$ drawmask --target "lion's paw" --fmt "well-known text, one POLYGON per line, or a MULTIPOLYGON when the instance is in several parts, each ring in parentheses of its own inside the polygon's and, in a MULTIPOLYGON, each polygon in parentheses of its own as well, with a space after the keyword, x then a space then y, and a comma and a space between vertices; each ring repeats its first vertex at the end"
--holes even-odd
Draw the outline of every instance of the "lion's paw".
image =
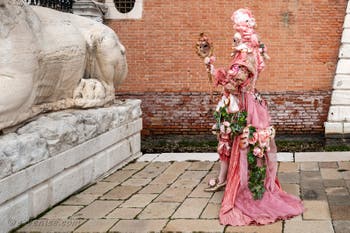
POLYGON ((96 79, 81 79, 79 84, 74 91, 73 96, 74 101, 76 106, 83 108, 95 107, 102 106, 106 104, 110 101, 110 99, 106 92, 105 85, 100 81, 96 79))

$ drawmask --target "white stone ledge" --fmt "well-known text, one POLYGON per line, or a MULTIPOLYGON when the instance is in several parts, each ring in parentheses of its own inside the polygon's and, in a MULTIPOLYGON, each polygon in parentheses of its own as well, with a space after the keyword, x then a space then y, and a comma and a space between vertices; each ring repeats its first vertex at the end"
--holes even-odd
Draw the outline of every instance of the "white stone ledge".
POLYGON ((350 75, 336 75, 334 78, 333 84, 333 88, 336 90, 350 90, 350 75))
MULTIPOLYGON (((75 165, 99 152, 104 153, 108 153, 105 150, 116 142, 118 142, 132 135, 139 133, 142 128, 142 120, 139 119, 135 121, 112 130, 62 153, 27 168, 10 176, 3 178, 0 182, 0 204, 7 200, 12 198, 42 182, 66 169, 75 165)), ((101 173, 100 169, 99 173, 101 173)))
POLYGON ((350 152, 296 152, 295 155, 295 162, 308 162, 317 161, 321 162, 340 161, 349 161, 350 159, 350 152))
MULTIPOLYGON (((162 153, 158 154, 145 154, 138 159, 138 161, 155 162, 159 162, 180 161, 216 161, 220 158, 219 157, 217 153, 162 153)), ((293 153, 285 152, 281 152, 277 153, 277 160, 280 161, 292 161, 294 160, 293 153)))
POLYGON ((349 105, 350 107, 350 90, 333 90, 332 94, 331 103, 333 105, 349 105))

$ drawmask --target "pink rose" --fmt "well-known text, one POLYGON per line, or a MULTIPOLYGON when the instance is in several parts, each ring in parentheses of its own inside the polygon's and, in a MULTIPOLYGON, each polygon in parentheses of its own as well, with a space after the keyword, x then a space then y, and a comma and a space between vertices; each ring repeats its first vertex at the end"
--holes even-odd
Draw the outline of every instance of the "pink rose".
POLYGON ((253 154, 257 157, 262 158, 263 156, 263 150, 259 147, 255 147, 253 150, 253 154))
POLYGON ((270 135, 270 133, 266 130, 259 130, 258 133, 259 141, 267 141, 269 139, 270 135))
POLYGON ((226 121, 225 120, 222 124, 226 127, 230 127, 230 122, 226 121))
POLYGON ((258 140, 258 133, 254 132, 251 138, 250 136, 248 139, 249 144, 253 144, 251 145, 255 144, 258 140))
POLYGON ((259 145, 261 148, 268 147, 270 142, 270 140, 260 141, 259 139, 259 145))
POLYGON ((211 56, 210 58, 210 62, 211 64, 215 62, 216 61, 216 57, 215 56, 211 56))

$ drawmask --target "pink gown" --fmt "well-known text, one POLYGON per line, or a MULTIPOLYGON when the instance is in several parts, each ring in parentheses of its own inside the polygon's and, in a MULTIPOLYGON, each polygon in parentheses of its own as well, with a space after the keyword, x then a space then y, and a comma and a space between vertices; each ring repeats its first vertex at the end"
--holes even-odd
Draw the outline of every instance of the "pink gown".
MULTIPOLYGON (((225 190, 219 215, 220 223, 224 225, 231 225, 236 226, 254 224, 268 224, 283 219, 288 219, 294 216, 300 215, 304 209, 300 199, 283 191, 276 175, 277 170, 276 146, 273 138, 270 143, 270 150, 266 157, 266 166, 265 191, 262 199, 258 200, 254 200, 248 186, 247 153, 247 149, 240 149, 239 142, 239 136, 236 136, 233 141, 227 177, 227 184, 225 190)), ((251 93, 245 93, 245 106, 248 113, 247 124, 251 124, 257 128, 265 128, 270 125, 267 107, 265 103, 260 104, 251 93)))
MULTIPOLYGON (((262 198, 255 200, 248 186, 248 180, 249 178, 247 157, 248 149, 240 146, 240 139, 241 135, 235 136, 229 147, 225 146, 218 147, 218 151, 220 155, 220 159, 228 162, 227 184, 225 190, 219 215, 220 223, 224 225, 232 225, 237 226, 253 224, 268 224, 280 220, 288 219, 294 216, 300 215, 304 210, 303 204, 300 199, 283 191, 276 175, 277 171, 276 145, 272 137, 269 144, 270 150, 265 154, 266 174, 264 182, 265 191, 262 198)), ((239 101, 239 109, 247 111, 247 125, 251 125, 257 129, 264 129, 270 126, 270 118, 267 107, 266 102, 256 96, 255 83, 258 79, 258 75, 264 67, 264 52, 266 49, 263 44, 259 41, 254 29, 255 25, 255 19, 249 10, 245 9, 240 9, 233 13, 232 19, 237 32, 234 37, 234 40, 236 48, 232 63, 228 70, 222 69, 217 71, 215 76, 216 84, 224 86, 224 91, 223 95, 227 96, 234 93, 239 101), (243 71, 248 75, 246 80, 240 78, 243 71)), ((219 145, 227 145, 227 141, 220 141, 221 135, 226 136, 225 132, 219 136, 219 145)))

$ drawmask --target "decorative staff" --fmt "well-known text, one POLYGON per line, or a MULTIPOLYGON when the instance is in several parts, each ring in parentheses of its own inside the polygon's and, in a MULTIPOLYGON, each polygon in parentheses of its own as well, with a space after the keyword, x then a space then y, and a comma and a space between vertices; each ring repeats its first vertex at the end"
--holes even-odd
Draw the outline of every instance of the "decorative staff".
POLYGON ((199 57, 203 59, 204 63, 205 63, 208 76, 208 80, 210 85, 210 90, 211 102, 212 100, 213 93, 212 88, 212 77, 215 73, 215 71, 213 63, 215 62, 215 58, 213 55, 213 51, 214 49, 213 44, 206 35, 202 32, 203 33, 200 33, 198 41, 196 43, 196 52, 199 57))

